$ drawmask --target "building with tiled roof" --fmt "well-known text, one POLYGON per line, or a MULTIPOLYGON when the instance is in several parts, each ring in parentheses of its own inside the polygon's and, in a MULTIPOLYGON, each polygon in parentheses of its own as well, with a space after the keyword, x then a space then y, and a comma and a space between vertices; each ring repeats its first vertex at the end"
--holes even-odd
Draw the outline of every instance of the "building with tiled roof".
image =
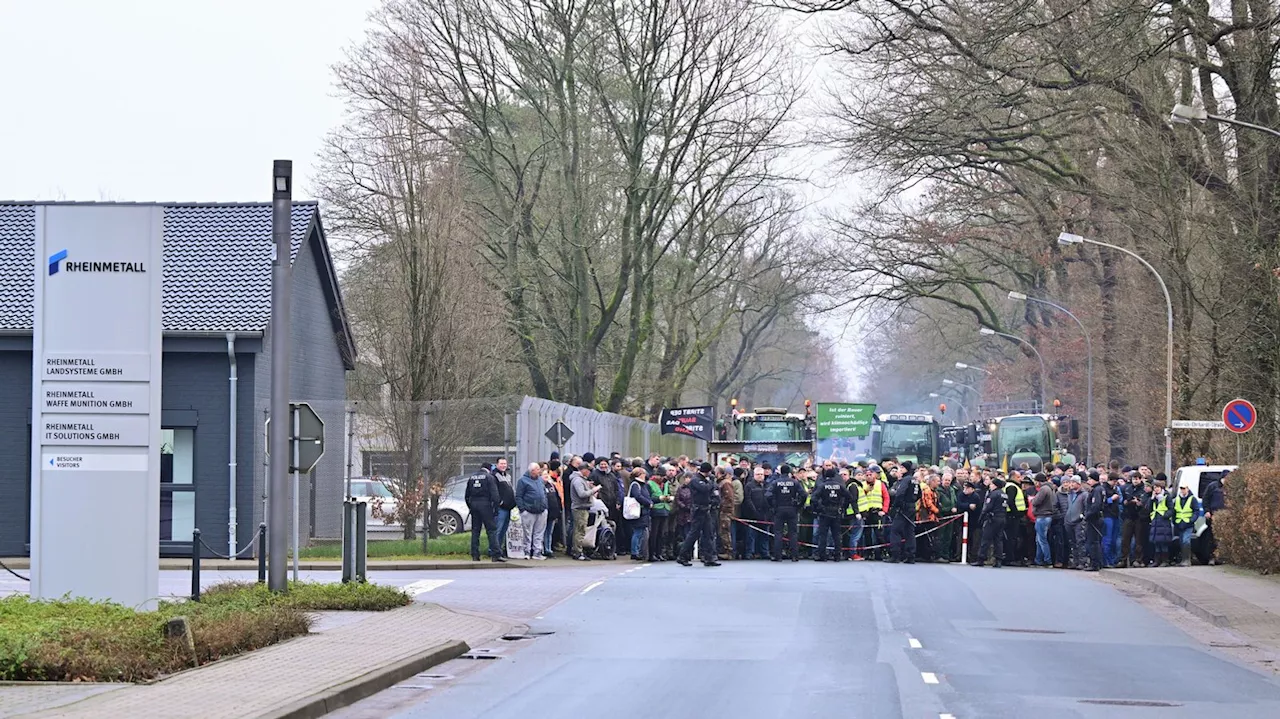
MULTIPOLYGON (((139 203, 163 208, 163 320, 161 540, 162 554, 189 554, 192 529, 199 528, 207 545, 227 552, 232 482, 236 489, 236 546, 248 547, 264 514, 265 451, 263 426, 269 401, 270 361, 266 336, 271 330, 271 204, 139 203), (235 436, 230 408, 235 393, 235 436)), ((291 215, 293 278, 291 294, 291 399, 311 402, 326 422, 328 450, 314 471, 300 481, 300 534, 304 537, 339 535, 344 471, 342 445, 347 371, 353 368, 355 350, 334 264, 315 202, 294 202, 291 215)), ((0 202, 0 467, 30 468, 35 242, 37 206, 58 203, 0 202)), ((0 472, 0 557, 29 553, 29 471, 0 472)))

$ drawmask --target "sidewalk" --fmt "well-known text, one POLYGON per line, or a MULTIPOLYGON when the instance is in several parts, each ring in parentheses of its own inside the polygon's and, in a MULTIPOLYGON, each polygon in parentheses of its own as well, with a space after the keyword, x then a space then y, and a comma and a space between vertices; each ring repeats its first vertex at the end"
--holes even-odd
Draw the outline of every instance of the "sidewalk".
POLYGON ((320 716, 466 652, 469 646, 485 643, 509 629, 506 625, 479 617, 456 613, 436 605, 418 604, 386 612, 323 612, 316 633, 188 671, 148 685, 72 684, 0 684, 0 717, 96 717, 232 719, 242 717, 267 717, 295 719, 320 716))
MULTIPOLYGON (((371 559, 367 561, 367 570, 392 571, 459 570, 466 569, 520 569, 541 566, 567 566, 575 562, 567 558, 559 557, 546 561, 510 560, 504 563, 496 563, 486 560, 475 562, 468 559, 460 560, 438 559, 410 560, 383 560, 371 559)), ((201 559, 201 570, 236 571, 257 571, 257 560, 237 560, 201 559)), ((342 567, 340 560, 299 560, 299 571, 340 571, 342 567)), ((158 565, 160 570, 191 570, 191 559, 174 558, 161 558, 158 565)), ((30 568, 29 557, 0 558, 3 563, 14 570, 25 570, 30 568)))
POLYGON ((1153 592, 1212 624, 1229 629, 1275 649, 1280 649, 1280 579, 1262 576, 1247 570, 1226 566, 1194 566, 1186 567, 1102 570, 1101 574, 1153 592))

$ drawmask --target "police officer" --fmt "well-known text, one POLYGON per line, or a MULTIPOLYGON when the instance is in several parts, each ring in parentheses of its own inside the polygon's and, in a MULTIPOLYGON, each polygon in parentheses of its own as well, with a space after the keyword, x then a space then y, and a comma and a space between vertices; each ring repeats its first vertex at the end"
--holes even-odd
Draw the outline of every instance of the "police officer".
POLYGON ((714 511, 719 503, 717 488, 711 476, 715 468, 708 462, 704 462, 689 484, 693 509, 690 530, 681 546, 677 560, 683 566, 691 566, 691 558, 694 545, 698 544, 703 564, 708 567, 721 565, 716 559, 716 535, 714 523, 714 511))
POLYGON ((789 541, 790 557, 793 562, 799 562, 798 511, 805 503, 806 495, 803 485, 792 476, 792 468, 784 463, 779 470, 779 474, 767 491, 770 505, 773 512, 773 549, 771 561, 782 561, 782 540, 785 533, 789 541))
POLYGON ((465 499, 471 517, 471 556, 473 561, 480 561, 479 544, 480 529, 482 525, 488 538, 488 552, 493 562, 504 562, 497 540, 496 511, 500 503, 500 496, 496 478, 490 473, 482 469, 468 478, 465 499))
POLYGON ((890 562, 915 563, 916 548, 915 523, 918 502, 922 495, 918 476, 914 473, 908 476, 904 467, 894 469, 899 479, 890 487, 890 507, 889 512, 891 517, 890 534, 890 562))
POLYGON ((839 560, 842 543, 840 535, 841 519, 847 506, 855 502, 840 478, 834 466, 824 468, 822 481, 815 487, 814 498, 814 512, 817 517, 816 548, 816 561, 826 562, 828 546, 836 547, 832 561, 839 560))
POLYGON ((981 540, 978 555, 971 565, 978 566, 984 565, 989 549, 993 559, 993 568, 1001 568, 1002 562, 1004 538, 1008 512, 1007 507, 1008 499, 1004 489, 1004 480, 988 477, 986 481, 987 490, 980 516, 981 530, 981 540))

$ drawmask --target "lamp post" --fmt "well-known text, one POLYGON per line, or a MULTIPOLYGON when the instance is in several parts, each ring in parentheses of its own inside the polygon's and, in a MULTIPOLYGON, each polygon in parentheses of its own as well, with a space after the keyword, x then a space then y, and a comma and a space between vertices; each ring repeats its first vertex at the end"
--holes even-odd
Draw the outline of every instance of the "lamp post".
POLYGON ((1184 124, 1201 123, 1210 120, 1254 130, 1275 136, 1280 138, 1280 130, 1278 130, 1255 124, 1222 116, 1212 115, 1202 108, 1183 104, 1174 104, 1169 120, 1176 124, 1184 124))
POLYGON ((978 331, 982 334, 988 336, 998 336, 1018 342, 1029 347, 1036 356, 1040 365, 1040 374, 1041 378, 1040 387, 1040 405, 1042 411, 1045 406, 1045 397, 1047 378, 1046 366, 1043 357, 1034 344, 1018 336, 1006 333, 999 332, 991 328, 983 327, 978 331))
POLYGON ((961 362, 956 362, 954 366, 958 369, 970 369, 980 371, 985 373, 988 375, 993 375, 993 372, 985 368, 971 365, 961 362))
POLYGON ((1073 319, 1080 328, 1086 342, 1087 354, 1087 389, 1086 444, 1086 464, 1091 466, 1092 448, 1093 379, 1093 354, 1090 336, 1086 328, 1079 318, 1066 308, 1051 301, 1032 297, 1020 292, 1010 291, 1008 295, 1010 299, 1041 304, 1057 309, 1073 319))
POLYGON ((1058 236, 1059 245, 1069 245, 1087 243, 1109 248, 1127 254, 1142 263, 1156 278, 1162 290, 1166 302, 1167 316, 1167 362, 1166 393, 1166 420, 1164 429, 1165 449, 1165 476, 1172 478, 1172 419, 1174 359, 1173 350, 1173 341, 1174 323, 1171 299, 1167 286, 1161 276, 1152 265, 1139 255, 1128 249, 1111 244, 1091 239, 1075 234, 1064 232, 1058 236))
POLYGON ((289 335, 291 266, 291 231, 292 163, 288 160, 275 160, 273 170, 272 233, 273 241, 270 342, 271 355, 269 415, 274 418, 269 430, 268 518, 268 586, 271 591, 282 593, 288 590, 287 565, 289 517, 288 513, 291 416, 289 398, 289 384, 290 340, 289 335))
POLYGON ((975 393, 976 394, 980 394, 979 390, 967 384, 962 383, 954 381, 950 379, 943 379, 942 382, 945 385, 951 385, 955 386, 962 387, 975 393))

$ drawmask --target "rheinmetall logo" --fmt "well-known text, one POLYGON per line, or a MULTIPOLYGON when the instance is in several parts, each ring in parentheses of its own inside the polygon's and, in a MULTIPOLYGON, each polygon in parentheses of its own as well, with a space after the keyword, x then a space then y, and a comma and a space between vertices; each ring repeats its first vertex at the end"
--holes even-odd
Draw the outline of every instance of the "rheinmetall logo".
POLYGON ((68 253, 66 249, 63 249, 54 254, 49 257, 48 270, 49 275, 57 274, 60 268, 59 266, 62 261, 67 257, 68 253))
POLYGON ((65 261, 68 256, 68 251, 63 249, 49 257, 49 264, 48 269, 49 275, 57 274, 60 270, 67 272, 100 272, 123 273, 146 273, 145 264, 140 262, 126 262, 110 261, 106 262, 88 261, 65 261))

